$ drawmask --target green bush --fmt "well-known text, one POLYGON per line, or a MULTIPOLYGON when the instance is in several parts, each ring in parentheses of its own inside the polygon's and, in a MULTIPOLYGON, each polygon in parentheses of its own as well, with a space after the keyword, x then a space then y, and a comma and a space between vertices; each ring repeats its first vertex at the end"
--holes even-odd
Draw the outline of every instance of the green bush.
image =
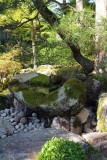
POLYGON ((41 152, 40 153, 38 160, 87 160, 87 158, 85 154, 85 151, 79 143, 76 143, 72 141, 66 140, 68 139, 56 138, 57 137, 53 138, 47 142, 45 144, 43 147, 41 152))

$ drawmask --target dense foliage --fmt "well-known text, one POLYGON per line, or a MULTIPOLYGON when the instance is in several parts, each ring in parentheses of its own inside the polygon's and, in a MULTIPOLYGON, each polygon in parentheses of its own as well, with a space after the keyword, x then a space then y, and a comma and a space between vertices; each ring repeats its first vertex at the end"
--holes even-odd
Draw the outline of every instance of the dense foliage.
POLYGON ((42 149, 42 150, 38 159, 41 160, 57 160, 55 159, 60 160, 87 160, 87 158, 85 154, 85 151, 84 150, 79 143, 75 143, 75 142, 60 138, 52 138, 50 141, 46 142, 42 149))

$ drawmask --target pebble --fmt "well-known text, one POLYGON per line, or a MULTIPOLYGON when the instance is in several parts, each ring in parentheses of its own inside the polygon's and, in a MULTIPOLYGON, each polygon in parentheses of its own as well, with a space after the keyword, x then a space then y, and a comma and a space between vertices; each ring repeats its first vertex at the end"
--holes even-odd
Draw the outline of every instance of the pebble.
POLYGON ((13 108, 10 108, 10 112, 11 114, 15 111, 14 110, 13 108))
POLYGON ((16 130, 15 129, 14 134, 18 133, 18 130, 16 130))
POLYGON ((18 130, 20 127, 21 126, 17 125, 14 127, 18 130))
POLYGON ((21 118, 25 116, 25 113, 22 111, 18 113, 17 116, 19 116, 21 118))
POLYGON ((26 127, 23 126, 25 125, 21 126, 21 130, 22 130, 26 127))
POLYGON ((7 115, 9 114, 10 110, 8 109, 6 109, 4 110, 7 115))
POLYGON ((14 122, 14 119, 12 118, 11 117, 10 122, 14 122))
POLYGON ((28 132, 29 131, 26 127, 24 130, 24 132, 28 132))
POLYGON ((31 123, 30 121, 29 126, 32 126, 32 122, 31 123))
POLYGON ((24 126, 27 122, 27 118, 26 117, 22 117, 20 120, 20 124, 21 122, 24 126))
POLYGON ((32 117, 37 117, 37 114, 36 113, 32 113, 32 117))
POLYGON ((13 126, 17 125, 17 122, 13 122, 12 124, 13 126))
POLYGON ((14 118, 14 121, 18 123, 20 122, 20 118, 17 114, 14 118))
POLYGON ((1 110, 1 114, 4 113, 4 110, 1 110))
POLYGON ((2 135, 1 138, 6 138, 8 136, 6 135, 2 135))
POLYGON ((92 125, 95 126, 97 126, 97 122, 93 121, 92 120, 92 125))
MULTIPOLYGON (((6 108, 5 110, 1 110, 0 113, 0 118, 4 119, 2 120, 7 120, 11 122, 12 125, 14 130, 13 129, 13 134, 9 134, 8 132, 8 137, 13 136, 11 135, 16 135, 20 132, 28 132, 32 130, 36 130, 40 128, 43 128, 44 125, 41 123, 42 124, 38 123, 41 121, 37 118, 37 114, 36 113, 32 113, 32 116, 30 117, 25 117, 25 113, 24 111, 20 111, 20 112, 15 109, 16 108, 11 107, 10 109, 6 108)), ((3 134, 0 138, 5 138, 7 137, 6 133, 4 136, 3 134)))
POLYGON ((6 113, 2 113, 4 114, 1 114, 1 117, 6 117, 6 113))

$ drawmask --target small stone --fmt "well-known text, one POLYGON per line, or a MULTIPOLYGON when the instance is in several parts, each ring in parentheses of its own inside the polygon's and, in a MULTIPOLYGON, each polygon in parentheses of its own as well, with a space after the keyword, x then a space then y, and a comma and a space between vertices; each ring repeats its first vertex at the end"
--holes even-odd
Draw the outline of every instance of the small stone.
POLYGON ((16 136, 18 134, 15 133, 12 135, 16 136))
POLYGON ((23 130, 25 128, 24 125, 23 126, 22 125, 20 129, 23 130))
POLYGON ((21 122, 24 126, 27 122, 27 118, 26 117, 22 117, 20 120, 20 124, 21 122))
POLYGON ((14 110, 13 108, 10 108, 10 112, 11 114, 15 111, 14 110))
POLYGON ((14 119, 12 118, 11 117, 10 122, 14 122, 14 119))
POLYGON ((36 113, 32 113, 32 117, 37 117, 37 114, 36 113))
POLYGON ((14 117, 14 121, 18 123, 20 122, 20 117, 18 115, 14 117))
POLYGON ((21 123, 17 124, 21 127, 23 124, 21 123))
POLYGON ((18 130, 19 133, 21 130, 20 128, 16 130, 18 130))
POLYGON ((97 126, 97 122, 93 121, 92 122, 92 126, 97 126))
POLYGON ((18 113, 17 116, 19 116, 21 118, 25 116, 25 112, 22 111, 18 113))
POLYGON ((83 125, 87 120, 89 116, 89 110, 85 108, 83 108, 79 114, 77 116, 80 120, 83 125))
POLYGON ((14 117, 16 116, 18 112, 16 111, 12 113, 11 116, 14 117))
POLYGON ((5 109, 5 113, 8 115, 10 111, 9 109, 5 109))
POLYGON ((1 117, 6 117, 6 113, 2 113, 4 114, 1 114, 1 117))
POLYGON ((14 127, 18 130, 20 127, 21 126, 17 125, 14 127))
POLYGON ((2 135, 1 138, 6 138, 8 136, 6 135, 2 135))
POLYGON ((97 125, 96 127, 96 131, 99 131, 99 129, 97 125))
POLYGON ((14 134, 18 133, 17 129, 16 131, 15 129, 14 134))
POLYGON ((85 132, 88 133, 92 133, 94 131, 92 129, 88 128, 86 128, 85 132))
POLYGON ((9 118, 8 117, 4 117, 5 120, 9 120, 9 118))
POLYGON ((17 125, 17 122, 12 122, 13 127, 14 126, 17 125))
POLYGON ((29 126, 29 130, 33 130, 34 128, 33 124, 32 126, 29 126))
POLYGON ((35 123, 39 123, 40 121, 40 120, 36 118, 34 121, 35 123))
POLYGON ((1 114, 5 113, 4 112, 4 110, 1 110, 1 114))
POLYGON ((31 123, 30 121, 29 126, 32 126, 32 122, 31 123))
POLYGON ((43 129, 44 127, 44 123, 41 123, 39 127, 39 129, 43 129))
POLYGON ((26 127, 24 130, 24 132, 28 132, 29 131, 26 127))

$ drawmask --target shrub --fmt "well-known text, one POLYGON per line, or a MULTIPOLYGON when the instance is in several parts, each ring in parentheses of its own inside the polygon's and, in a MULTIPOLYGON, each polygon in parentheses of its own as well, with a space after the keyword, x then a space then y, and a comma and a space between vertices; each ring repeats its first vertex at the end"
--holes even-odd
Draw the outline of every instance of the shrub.
POLYGON ((45 145, 43 146, 39 156, 38 160, 87 160, 87 158, 85 154, 85 150, 83 148, 80 144, 81 143, 76 143, 72 141, 66 140, 68 139, 56 138, 52 138, 52 139, 45 143, 45 145))

